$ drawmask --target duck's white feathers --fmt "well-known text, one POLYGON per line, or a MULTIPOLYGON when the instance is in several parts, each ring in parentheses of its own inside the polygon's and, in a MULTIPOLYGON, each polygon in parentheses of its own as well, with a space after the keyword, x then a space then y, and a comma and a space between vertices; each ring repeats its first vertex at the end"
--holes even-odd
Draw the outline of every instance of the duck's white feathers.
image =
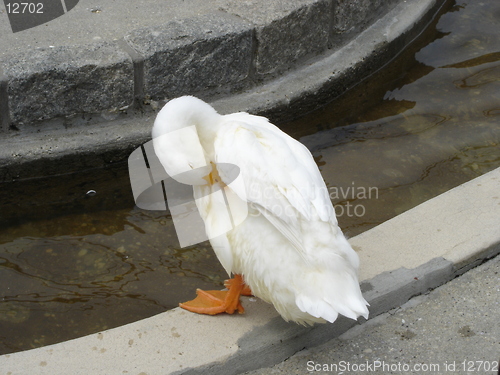
MULTIPOLYGON (((244 221, 226 233, 210 240, 221 263, 228 272, 241 273, 255 296, 273 304, 284 319, 304 324, 328 321, 333 322, 339 314, 355 319, 360 315, 368 317, 367 304, 361 294, 357 277, 358 257, 345 238, 337 224, 335 213, 324 182, 311 154, 304 146, 261 117, 242 113, 220 116, 216 122, 211 112, 211 128, 197 124, 199 139, 208 161, 214 162, 216 166, 228 163, 238 166, 241 174, 240 182, 226 187, 194 186, 197 203, 207 228, 207 233, 215 233, 221 222, 219 213, 225 211, 226 203, 222 195, 210 194, 222 188, 229 194, 247 203, 244 221)), ((218 168, 219 175, 226 184, 233 182, 222 168, 218 168)))
MULTIPOLYGON (((360 294, 357 276, 358 258, 340 231, 325 184, 311 154, 304 146, 287 135, 263 118, 243 113, 224 116, 214 142, 215 163, 233 163, 240 167, 245 191, 232 190, 239 196, 249 202, 250 218, 225 236, 229 241, 222 241, 233 248, 224 252, 233 254, 233 272, 244 274, 247 282, 256 295, 274 304, 284 319, 307 323, 326 320, 333 322, 339 313, 354 319, 361 315, 367 316, 366 303, 360 294)), ((220 249, 221 238, 215 241, 220 249)), ((218 171, 225 182, 223 171, 218 171)))

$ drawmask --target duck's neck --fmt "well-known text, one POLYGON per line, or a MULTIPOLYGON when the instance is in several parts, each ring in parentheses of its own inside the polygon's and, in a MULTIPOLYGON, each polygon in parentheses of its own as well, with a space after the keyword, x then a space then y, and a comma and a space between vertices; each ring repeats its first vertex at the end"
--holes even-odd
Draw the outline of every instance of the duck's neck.
POLYGON ((214 142, 217 134, 220 128, 222 116, 214 112, 207 113, 197 112, 199 113, 194 113, 187 126, 191 125, 195 125, 199 136, 200 142, 206 153, 209 158, 213 161, 214 157, 214 142))

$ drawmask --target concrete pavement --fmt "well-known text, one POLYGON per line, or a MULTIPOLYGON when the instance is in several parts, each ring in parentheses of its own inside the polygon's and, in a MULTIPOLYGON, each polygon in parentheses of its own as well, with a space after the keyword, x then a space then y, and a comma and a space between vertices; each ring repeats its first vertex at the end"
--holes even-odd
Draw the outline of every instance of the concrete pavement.
POLYGON ((426 294, 412 298, 405 304, 351 329, 339 337, 315 348, 303 350, 277 365, 245 373, 251 375, 284 374, 288 375, 316 373, 321 374, 330 373, 355 374, 363 372, 374 374, 470 374, 474 373, 489 374, 497 374, 500 357, 500 325, 498 324, 500 307, 500 255, 426 294))

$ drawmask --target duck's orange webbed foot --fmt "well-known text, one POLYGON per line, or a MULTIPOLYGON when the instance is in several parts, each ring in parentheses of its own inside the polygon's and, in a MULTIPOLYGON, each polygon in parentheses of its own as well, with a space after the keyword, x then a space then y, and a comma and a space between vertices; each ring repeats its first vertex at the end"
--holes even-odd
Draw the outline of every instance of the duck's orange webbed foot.
POLYGON ((236 280, 236 276, 240 276, 241 279, 241 276, 239 275, 235 275, 235 278, 231 279, 225 280, 224 285, 227 289, 230 289, 232 283, 237 283, 242 282, 243 284, 243 286, 240 292, 240 295, 247 296, 253 296, 253 294, 249 286, 245 283, 243 279, 239 280, 236 280))
POLYGON ((225 286, 229 289, 226 291, 213 290, 207 291, 196 289, 197 297, 193 300, 184 303, 180 303, 179 306, 189 311, 201 314, 215 315, 224 312, 232 314, 237 310, 240 314, 244 313, 244 309, 239 300, 240 295, 251 295, 250 289, 243 281, 242 276, 237 274, 231 279, 225 281, 225 286))

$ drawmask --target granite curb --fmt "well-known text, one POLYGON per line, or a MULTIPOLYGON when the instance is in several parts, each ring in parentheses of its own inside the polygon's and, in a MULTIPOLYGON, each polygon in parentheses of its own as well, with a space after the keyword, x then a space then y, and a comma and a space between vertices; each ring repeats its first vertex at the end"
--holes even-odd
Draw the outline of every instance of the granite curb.
MULTIPOLYGON (((227 13, 204 15, 193 34, 200 36, 208 30, 211 36, 198 43, 183 34, 190 28, 195 28, 192 20, 180 20, 171 25, 134 30, 126 36, 124 41, 91 46, 88 50, 77 50, 84 61, 70 62, 60 58, 76 52, 70 52, 76 47, 59 47, 38 52, 65 71, 63 77, 73 74, 74 79, 67 81, 60 90, 45 90, 41 86, 38 100, 27 102, 25 93, 33 76, 25 72, 36 71, 35 66, 42 67, 34 56, 20 55, 19 61, 27 64, 25 69, 13 64, 2 76, 0 70, 0 108, 9 106, 11 115, 23 118, 25 110, 15 110, 23 97, 31 113, 43 118, 49 112, 55 115, 58 106, 91 109, 95 103, 107 103, 114 108, 105 108, 97 115, 86 114, 48 119, 39 125, 3 124, 3 128, 15 126, 19 131, 10 129, 1 136, 0 161, 1 173, 0 182, 5 182, 80 170, 82 158, 86 157, 85 168, 99 167, 113 161, 124 161, 133 150, 149 138, 155 112, 164 102, 160 93, 166 88, 153 82, 152 75, 164 76, 176 89, 168 95, 194 94, 209 101, 221 113, 243 111, 267 116, 275 123, 289 120, 327 103, 385 65, 425 28, 446 1, 442 0, 424 0, 420 1, 400 2, 349 41, 312 58, 309 48, 292 58, 294 68, 282 73, 280 69, 270 72, 254 62, 247 64, 245 69, 232 65, 231 61, 220 62, 204 70, 214 85, 223 81, 234 88, 237 83, 246 81, 250 73, 253 87, 232 95, 220 85, 217 93, 210 90, 203 92, 196 88, 211 86, 197 83, 198 70, 192 68, 199 56, 221 56, 237 44, 241 63, 258 53, 254 51, 264 47, 261 42, 255 43, 256 34, 265 33, 267 22, 273 25, 284 18, 265 19, 257 13, 250 22, 227 13), (59 100, 56 96, 69 88, 84 95, 94 87, 102 88, 102 101, 90 99, 80 103, 73 97, 59 100), (166 75, 158 64, 162 61, 175 61, 182 65, 182 73, 166 75), (264 82, 254 79, 261 71, 273 78, 264 82), (134 110, 133 100, 147 104, 148 109, 134 110), (194 60, 188 63, 175 60, 184 53, 194 60), (107 65, 96 65, 104 51, 108 51, 106 57, 107 65), (229 81, 221 76, 228 68, 231 72, 229 81), (146 42, 155 36, 161 36, 160 40, 146 42), (188 77, 181 82, 174 79, 178 76, 188 77), (184 51, 172 55, 172 48, 184 51), (112 94, 105 92, 110 87, 116 91, 112 94), (120 74, 113 80, 118 66, 120 74), (12 81, 14 71, 19 79, 12 81), (255 27, 256 22, 262 22, 261 26, 255 27), (221 71, 217 65, 225 66, 221 71)), ((60 77, 59 71, 40 68, 39 74, 49 80, 44 87, 60 77)), ((342 26, 351 30, 344 35, 355 32, 357 23, 342 26)), ((331 31, 330 35, 339 35, 338 31, 331 31)), ((3 111, 1 118, 7 117, 3 111)))
POLYGON ((185 94, 194 94, 206 98, 247 89, 298 65, 306 59, 319 55, 330 48, 337 48, 348 38, 363 30, 379 16, 396 5, 397 0, 378 2, 346 2, 335 0, 261 1, 250 4, 216 0, 212 13, 197 15, 194 10, 192 17, 172 20, 162 25, 149 26, 131 30, 120 40, 94 44, 40 48, 1 57, 0 64, 4 74, 4 87, 0 94, 0 106, 9 110, 3 113, 1 129, 30 127, 53 118, 71 118, 78 115, 122 111, 139 106, 147 99, 166 100, 185 94))

